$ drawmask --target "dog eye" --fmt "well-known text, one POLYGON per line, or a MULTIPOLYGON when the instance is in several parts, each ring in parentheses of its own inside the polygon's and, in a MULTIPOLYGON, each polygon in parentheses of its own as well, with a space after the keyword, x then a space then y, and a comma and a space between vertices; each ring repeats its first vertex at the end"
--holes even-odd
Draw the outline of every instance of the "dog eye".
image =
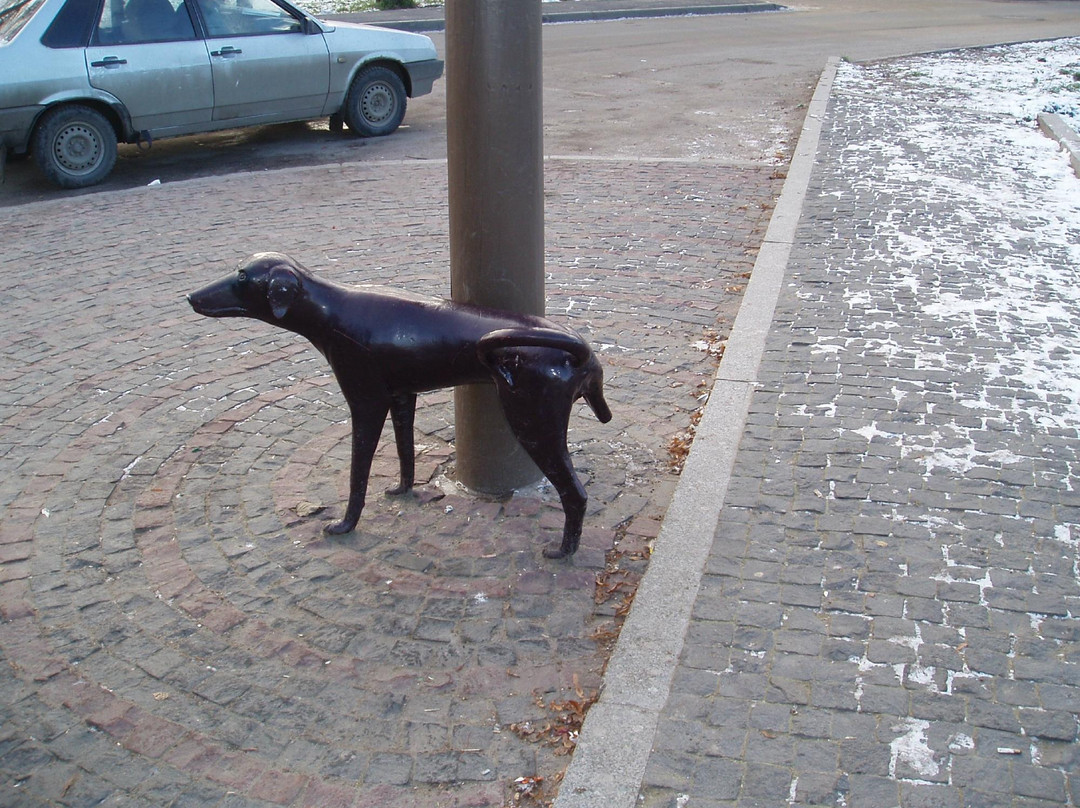
POLYGON ((247 275, 245 271, 241 270, 238 273, 237 280, 241 283, 247 282, 247 275))

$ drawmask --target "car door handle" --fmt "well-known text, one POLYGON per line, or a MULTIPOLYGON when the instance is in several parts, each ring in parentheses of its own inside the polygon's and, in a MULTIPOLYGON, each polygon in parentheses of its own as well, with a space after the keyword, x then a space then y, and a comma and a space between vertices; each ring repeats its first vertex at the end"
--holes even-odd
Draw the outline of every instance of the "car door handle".
POLYGON ((226 58, 234 56, 242 53, 242 49, 237 48, 230 46, 225 46, 219 50, 211 52, 211 55, 226 58))
POLYGON ((106 68, 117 67, 127 64, 127 60, 112 55, 101 60, 91 62, 91 67, 102 67, 106 68))

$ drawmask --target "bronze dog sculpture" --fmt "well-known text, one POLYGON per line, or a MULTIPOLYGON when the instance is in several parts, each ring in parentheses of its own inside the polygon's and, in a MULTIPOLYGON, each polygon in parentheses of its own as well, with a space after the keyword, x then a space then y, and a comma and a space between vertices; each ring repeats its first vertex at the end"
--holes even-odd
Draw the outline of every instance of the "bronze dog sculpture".
POLYGON ((565 516, 561 545, 544 550, 545 557, 560 558, 574 553, 578 547, 588 496, 572 467, 566 441, 571 405, 582 396, 602 423, 612 418, 603 394, 603 369, 587 343, 575 333, 536 316, 517 314, 371 287, 346 287, 317 277, 283 254, 257 253, 235 272, 186 296, 196 313, 212 317, 251 317, 304 336, 327 358, 351 411, 352 447, 349 499, 343 519, 324 528, 328 534, 352 532, 363 510, 372 460, 388 411, 391 417, 400 467, 400 483, 387 494, 402 494, 412 489, 414 470, 413 425, 417 393, 458 385, 494 382, 508 424, 521 445, 558 492, 565 516))

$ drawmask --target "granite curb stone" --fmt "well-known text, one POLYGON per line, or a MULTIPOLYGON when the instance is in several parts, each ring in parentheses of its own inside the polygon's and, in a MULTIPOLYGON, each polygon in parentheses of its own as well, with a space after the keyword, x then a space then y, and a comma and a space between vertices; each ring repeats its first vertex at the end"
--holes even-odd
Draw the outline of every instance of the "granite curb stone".
POLYGON ((1067 153, 1074 172, 1080 178, 1080 136, 1077 132, 1075 126, 1059 113, 1039 113, 1038 120, 1040 129, 1060 144, 1061 149, 1067 153))

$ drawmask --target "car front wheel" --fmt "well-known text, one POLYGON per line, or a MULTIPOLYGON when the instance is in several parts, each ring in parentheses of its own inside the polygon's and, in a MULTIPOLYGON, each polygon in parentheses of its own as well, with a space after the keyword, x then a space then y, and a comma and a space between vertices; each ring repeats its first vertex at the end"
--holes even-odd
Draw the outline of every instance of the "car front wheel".
POLYGON ((382 66, 373 66, 361 70, 354 79, 347 94, 342 113, 349 128, 358 135, 367 137, 388 135, 397 129, 405 115, 407 99, 405 88, 400 76, 390 68, 382 66))
POLYGON ((53 109, 46 113, 35 131, 32 150, 38 166, 47 179, 62 188, 82 188, 101 182, 111 171, 117 159, 117 144, 115 132, 106 118, 94 109, 80 105, 70 105, 53 109))

